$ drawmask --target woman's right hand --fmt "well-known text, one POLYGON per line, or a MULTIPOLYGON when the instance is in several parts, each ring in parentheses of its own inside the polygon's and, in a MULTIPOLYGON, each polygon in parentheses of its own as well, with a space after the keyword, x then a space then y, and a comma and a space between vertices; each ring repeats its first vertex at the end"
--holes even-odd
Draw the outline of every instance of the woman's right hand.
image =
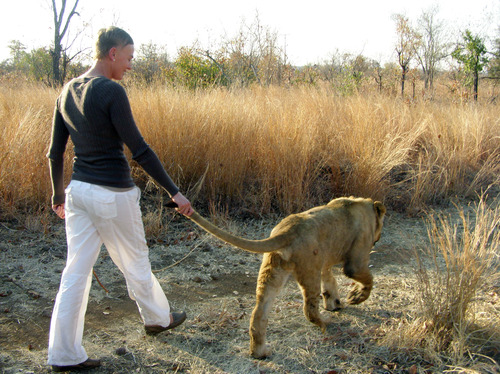
POLYGON ((188 217, 192 215, 194 211, 189 200, 185 197, 179 192, 177 194, 172 197, 172 202, 173 201, 179 206, 176 208, 176 211, 188 217))

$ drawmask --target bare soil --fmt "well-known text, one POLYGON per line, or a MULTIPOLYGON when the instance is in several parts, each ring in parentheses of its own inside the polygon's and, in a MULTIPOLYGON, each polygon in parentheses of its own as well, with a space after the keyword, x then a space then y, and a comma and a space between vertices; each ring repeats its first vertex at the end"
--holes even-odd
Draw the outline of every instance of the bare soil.
MULTIPOLYGON (((261 257, 232 247, 206 234, 184 218, 172 213, 162 234, 149 239, 152 266, 174 310, 186 310, 188 320, 177 329, 152 337, 145 334, 135 303, 129 299, 124 279, 103 248, 94 269, 101 285, 94 276, 86 318, 84 345, 90 357, 102 359, 102 367, 92 372, 99 373, 413 373, 459 372, 463 369, 446 366, 446 359, 430 357, 417 348, 391 347, 381 343, 385 331, 396 330, 399 324, 415 315, 417 307, 414 249, 427 245, 427 233, 422 219, 389 211, 382 236, 371 257, 371 267, 375 280, 375 287, 370 298, 360 305, 347 307, 339 312, 323 312, 333 320, 324 334, 303 317, 301 294, 295 282, 291 279, 276 300, 269 320, 268 341, 273 349, 273 355, 265 360, 252 359, 248 352, 249 339, 248 332, 249 318, 255 302, 254 290, 261 257)), ((63 222, 51 216, 46 223, 24 218, 0 223, 0 369, 2 373, 48 373, 51 369, 46 364, 48 332, 51 313, 65 259, 66 246, 63 222)), ((250 238, 264 238, 278 221, 277 217, 273 219, 230 221, 228 230, 250 238)), ((469 357, 471 366, 482 368, 480 372, 499 373, 499 348, 469 357)), ((337 279, 344 296, 352 283, 339 269, 337 279)), ((499 308, 498 292, 489 290, 488 301, 495 308, 499 308)))

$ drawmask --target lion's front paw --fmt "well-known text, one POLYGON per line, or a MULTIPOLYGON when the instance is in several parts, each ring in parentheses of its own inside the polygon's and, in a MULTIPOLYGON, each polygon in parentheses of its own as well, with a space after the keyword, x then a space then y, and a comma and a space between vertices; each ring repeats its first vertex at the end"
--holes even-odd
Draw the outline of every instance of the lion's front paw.
POLYGON ((364 301, 369 297, 371 289, 364 287, 355 286, 349 293, 347 300, 349 304, 358 304, 364 301))
POLYGON ((263 344, 263 345, 251 347, 251 351, 250 352, 252 357, 259 359, 263 359, 270 356, 272 352, 271 348, 266 344, 263 344))

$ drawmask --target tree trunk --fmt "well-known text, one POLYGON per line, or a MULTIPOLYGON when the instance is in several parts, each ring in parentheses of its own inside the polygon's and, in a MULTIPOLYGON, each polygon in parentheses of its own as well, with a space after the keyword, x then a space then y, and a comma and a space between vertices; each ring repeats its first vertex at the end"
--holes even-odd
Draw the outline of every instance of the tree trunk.
POLYGON ((60 73, 60 63, 61 49, 62 49, 60 44, 55 44, 54 49, 52 53, 53 80, 54 86, 56 86, 61 84, 60 73))
POLYGON ((407 67, 405 66, 403 66, 402 69, 401 87, 401 94, 403 98, 404 96, 405 83, 406 77, 407 67))
POLYGON ((429 83, 430 71, 424 66, 422 66, 422 70, 424 78, 424 88, 427 92, 428 86, 429 88, 429 83))
POLYGON ((474 79, 473 86, 474 91, 473 96, 475 101, 479 100, 478 99, 478 89, 479 75, 478 71, 474 71, 474 79))

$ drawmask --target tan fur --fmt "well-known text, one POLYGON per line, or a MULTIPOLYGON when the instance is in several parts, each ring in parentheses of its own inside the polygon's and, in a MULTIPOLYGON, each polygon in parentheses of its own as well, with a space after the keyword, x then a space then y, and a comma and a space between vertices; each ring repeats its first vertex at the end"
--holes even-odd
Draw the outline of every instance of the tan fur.
POLYGON ((253 357, 261 358, 270 355, 270 350, 265 343, 268 315, 274 299, 292 272, 302 291, 304 303, 303 307, 306 318, 324 331, 327 323, 319 313, 319 297, 322 296, 325 309, 332 311, 342 308, 336 282, 331 269, 333 265, 342 264, 346 275, 358 282, 349 293, 347 301, 351 304, 361 303, 369 297, 372 287, 372 276, 368 267, 370 252, 375 242, 380 239, 386 209, 382 203, 367 199, 350 197, 334 199, 326 205, 313 208, 307 211, 286 217, 273 229, 269 238, 261 240, 249 240, 237 237, 218 228, 195 212, 190 218, 204 229, 230 244, 249 251, 264 253, 256 288, 256 305, 253 311, 250 326, 250 350, 253 357))

